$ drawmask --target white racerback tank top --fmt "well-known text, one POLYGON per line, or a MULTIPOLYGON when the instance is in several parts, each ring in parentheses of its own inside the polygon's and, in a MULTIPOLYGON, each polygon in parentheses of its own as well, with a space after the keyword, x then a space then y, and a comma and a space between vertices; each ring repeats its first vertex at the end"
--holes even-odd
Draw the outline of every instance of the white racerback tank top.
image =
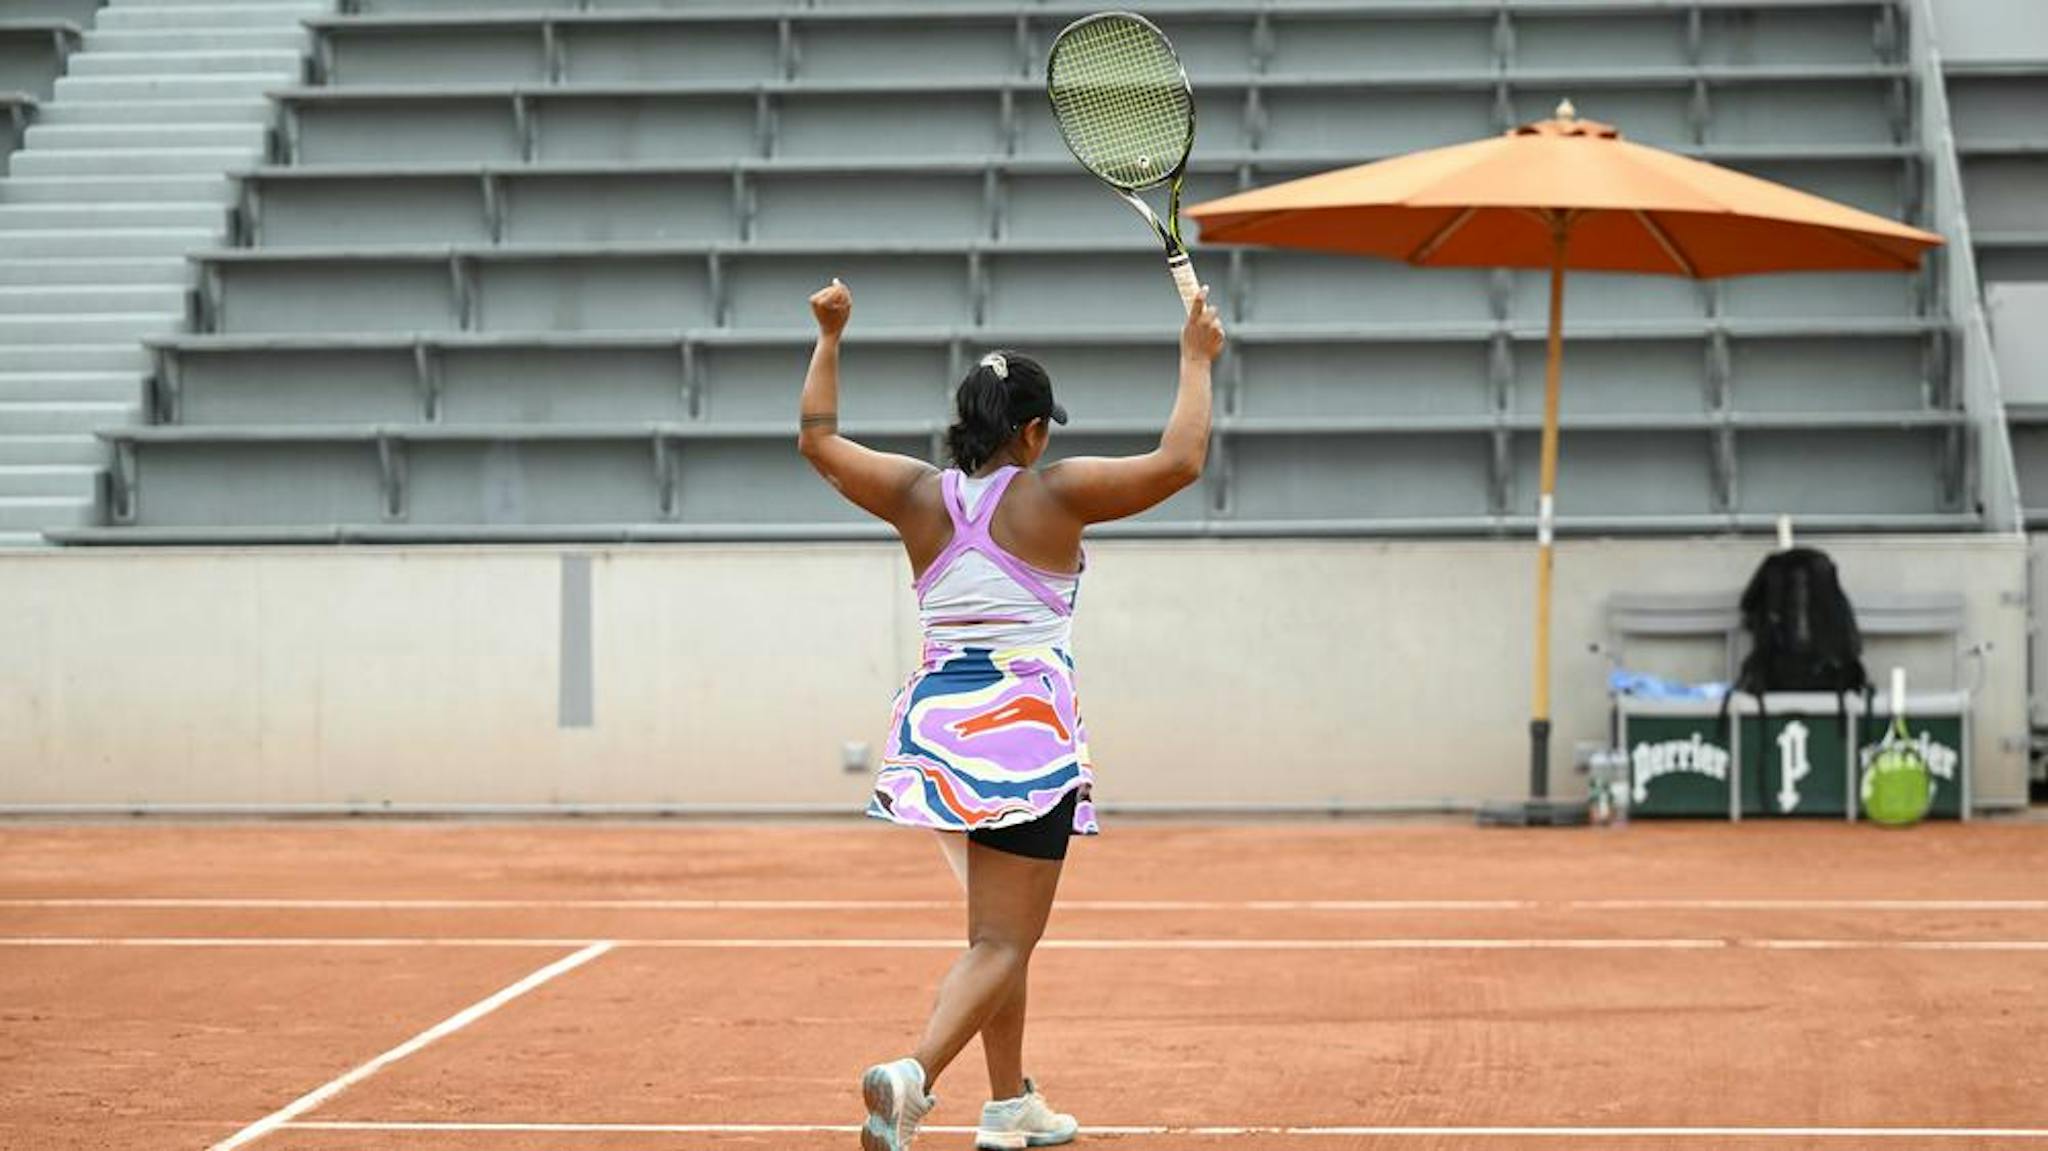
POLYGON ((954 525, 954 537, 917 582, 921 622, 927 643, 994 648, 1051 647, 1067 650, 1071 644, 1073 610, 1080 582, 1079 574, 1049 572, 1027 564, 996 543, 989 533, 995 510, 1020 469, 1006 468, 979 479, 950 469, 942 477, 945 505, 954 525))

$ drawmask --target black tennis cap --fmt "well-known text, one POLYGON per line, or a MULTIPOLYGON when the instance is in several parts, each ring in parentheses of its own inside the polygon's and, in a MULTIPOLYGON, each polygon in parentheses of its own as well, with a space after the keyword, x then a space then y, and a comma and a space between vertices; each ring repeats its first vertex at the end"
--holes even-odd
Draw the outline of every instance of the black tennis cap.
POLYGON ((1063 426, 1069 421, 1065 408, 1055 400, 1049 375, 1040 363, 1028 356, 1013 351, 999 350, 984 355, 974 370, 991 374, 999 381, 1006 399, 1006 415, 1013 428, 1020 428, 1037 419, 1046 418, 1063 426))

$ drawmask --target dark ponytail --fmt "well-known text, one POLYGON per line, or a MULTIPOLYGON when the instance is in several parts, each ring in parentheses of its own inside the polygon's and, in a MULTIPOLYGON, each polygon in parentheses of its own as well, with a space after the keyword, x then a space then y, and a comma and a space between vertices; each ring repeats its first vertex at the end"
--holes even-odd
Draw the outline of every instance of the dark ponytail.
POLYGON ((1005 380, 984 362, 971 370, 961 382, 956 392, 956 420, 946 431, 946 448, 954 466, 970 474, 977 471, 1008 443, 1015 433, 1008 412, 1009 398, 1005 380))

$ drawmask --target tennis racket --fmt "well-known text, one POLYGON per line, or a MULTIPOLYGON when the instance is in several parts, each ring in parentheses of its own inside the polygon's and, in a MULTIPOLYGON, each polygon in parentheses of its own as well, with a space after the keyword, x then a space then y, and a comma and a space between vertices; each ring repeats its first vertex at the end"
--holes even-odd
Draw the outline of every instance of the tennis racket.
POLYGON ((1053 42, 1047 66, 1047 89, 1056 123, 1074 156, 1144 218, 1164 246, 1168 268, 1185 306, 1192 307, 1200 286, 1180 234, 1179 213, 1183 179, 1195 135, 1195 114, 1191 87, 1182 64, 1165 34, 1147 19, 1129 12, 1106 12, 1085 17, 1067 26, 1053 42), (1169 204, 1164 220, 1136 193, 1170 184, 1169 204))
POLYGON ((1905 719, 1905 672, 1900 668, 1893 671, 1891 690, 1891 725, 1865 770, 1861 789, 1865 809, 1873 821, 1885 826, 1909 826, 1924 818, 1931 804, 1932 790, 1928 766, 1917 742, 1910 736, 1905 719))

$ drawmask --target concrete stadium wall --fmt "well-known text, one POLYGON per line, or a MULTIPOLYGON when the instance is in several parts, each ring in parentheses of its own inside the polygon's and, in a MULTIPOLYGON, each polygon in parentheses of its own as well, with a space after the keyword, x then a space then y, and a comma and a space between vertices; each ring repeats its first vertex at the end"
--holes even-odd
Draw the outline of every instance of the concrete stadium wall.
MULTIPOLYGON (((2031 662, 2028 671, 2030 689, 2029 710, 2031 726, 2036 730, 2048 730, 2048 684, 2043 684, 2043 677, 2048 675, 2048 629, 2041 626, 2041 614, 2048 609, 2048 534, 2036 533, 2029 536, 2029 646, 2031 662)), ((2037 779, 2043 778, 2040 766, 2036 765, 2033 772, 2037 779)))
MULTIPOLYGON (((891 545, 657 547, 568 553, 553 549, 21 553, 0 557, 0 805, 734 805, 859 805, 867 779, 840 766, 844 741, 880 742, 892 694, 916 657, 916 620, 903 558, 891 545)), ((1113 805, 1433 805, 1520 794, 1525 781, 1532 549, 1518 542, 1124 542, 1093 547, 1077 645, 1103 800, 1113 805)), ((1976 726, 1977 797, 1993 806, 2025 799, 2027 545, 1987 536, 1830 541, 1850 592, 1963 591, 1974 642, 1986 642, 1976 726)), ((1571 747, 1604 734, 1603 661, 1590 651, 1609 592, 1738 588, 1766 546, 1754 541, 1567 542, 1558 560, 1556 777, 1572 790, 1571 747)), ((1926 686, 1945 686, 1952 668, 1945 652, 1876 648, 1873 669, 1904 660, 1926 686)))

